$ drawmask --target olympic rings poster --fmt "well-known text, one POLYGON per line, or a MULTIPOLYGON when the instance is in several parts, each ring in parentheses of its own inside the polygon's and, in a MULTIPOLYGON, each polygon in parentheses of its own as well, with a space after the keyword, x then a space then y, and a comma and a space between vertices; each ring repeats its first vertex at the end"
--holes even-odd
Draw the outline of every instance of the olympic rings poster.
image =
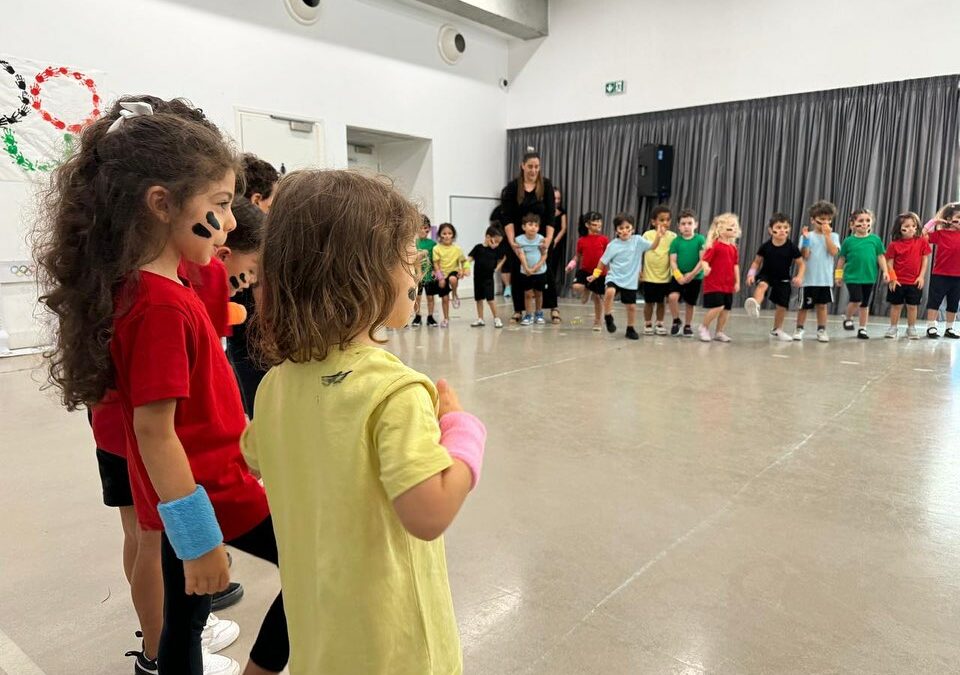
POLYGON ((0 180, 27 180, 46 175, 72 152, 80 131, 103 114, 105 104, 100 86, 102 72, 56 63, 47 63, 0 53, 0 180))

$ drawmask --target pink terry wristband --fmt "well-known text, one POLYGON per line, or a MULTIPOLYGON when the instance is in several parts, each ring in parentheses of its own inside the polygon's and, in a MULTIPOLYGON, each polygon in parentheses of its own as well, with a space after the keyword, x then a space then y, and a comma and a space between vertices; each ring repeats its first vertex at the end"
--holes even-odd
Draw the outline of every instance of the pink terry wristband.
POLYGON ((451 457, 461 460, 468 466, 472 475, 471 489, 475 488, 479 481, 482 467, 486 436, 486 430, 482 422, 471 414, 464 412, 454 412, 443 415, 439 421, 441 432, 440 442, 447 450, 451 457))
POLYGON ((935 218, 928 221, 922 228, 923 232, 928 233, 932 232, 936 227, 937 222, 936 218, 935 218))

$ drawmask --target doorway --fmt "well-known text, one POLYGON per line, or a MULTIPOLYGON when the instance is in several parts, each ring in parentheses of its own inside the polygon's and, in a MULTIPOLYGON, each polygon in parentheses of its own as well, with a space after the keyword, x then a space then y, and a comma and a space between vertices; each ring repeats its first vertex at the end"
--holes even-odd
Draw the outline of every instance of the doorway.
POLYGON ((434 207, 432 140, 397 133, 347 126, 347 149, 348 167, 389 176, 401 193, 416 204, 421 211, 433 219, 434 207))
POLYGON ((325 155, 324 151, 322 123, 318 120, 282 114, 243 109, 237 109, 237 126, 240 145, 244 152, 250 152, 267 161, 282 173, 305 168, 323 168, 325 155))

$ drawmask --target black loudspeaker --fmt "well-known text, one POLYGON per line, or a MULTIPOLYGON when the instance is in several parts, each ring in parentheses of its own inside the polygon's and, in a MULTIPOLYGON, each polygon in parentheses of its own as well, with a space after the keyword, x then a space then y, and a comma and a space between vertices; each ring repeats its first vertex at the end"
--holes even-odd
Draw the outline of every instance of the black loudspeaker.
POLYGON ((664 200, 668 199, 671 193, 672 184, 673 146, 669 145, 648 144, 641 147, 639 155, 638 188, 639 197, 654 197, 664 200))

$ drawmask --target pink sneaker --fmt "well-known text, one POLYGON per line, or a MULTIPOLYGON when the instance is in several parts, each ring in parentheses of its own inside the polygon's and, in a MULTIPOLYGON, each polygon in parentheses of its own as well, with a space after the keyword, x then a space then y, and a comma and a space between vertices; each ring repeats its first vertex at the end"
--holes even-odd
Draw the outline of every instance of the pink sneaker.
POLYGON ((443 319, 440 323, 440 328, 447 328, 448 326, 448 321, 447 319, 443 319))
POLYGON ((731 342, 731 338, 723 332, 718 331, 715 336, 715 340, 723 343, 727 343, 731 342))
POLYGON ((703 342, 708 342, 713 341, 709 329, 705 326, 701 325, 699 328, 699 339, 703 342))

